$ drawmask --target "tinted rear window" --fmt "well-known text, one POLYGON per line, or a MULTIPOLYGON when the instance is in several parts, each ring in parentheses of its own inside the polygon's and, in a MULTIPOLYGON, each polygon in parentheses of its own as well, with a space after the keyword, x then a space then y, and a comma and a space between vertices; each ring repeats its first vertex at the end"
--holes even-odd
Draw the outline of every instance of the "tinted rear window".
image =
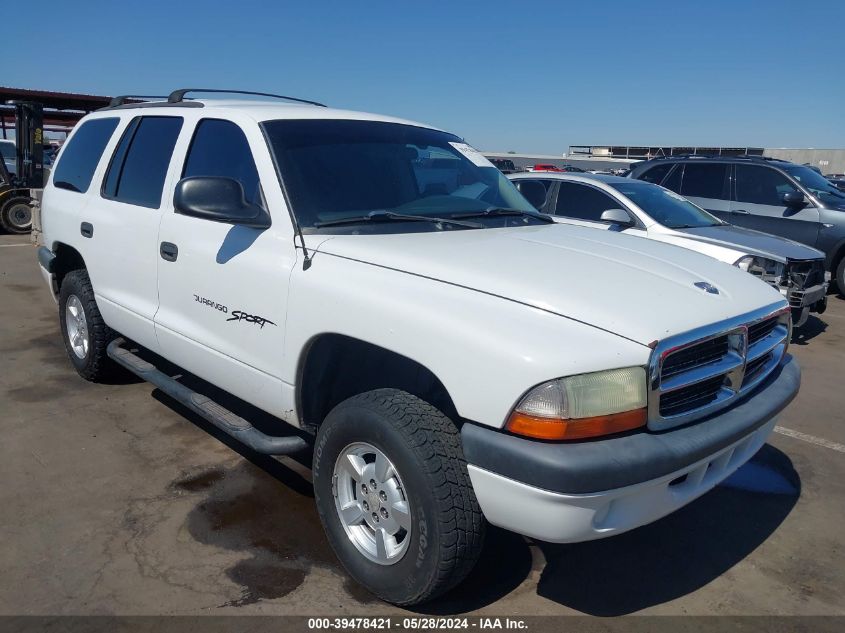
POLYGON ((72 191, 83 193, 88 190, 95 170, 99 162, 105 147, 111 137, 119 122, 119 118, 103 118, 88 121, 82 124, 62 150, 61 158, 54 172, 53 179, 54 186, 72 191))
POLYGON ((140 122, 130 124, 116 151, 106 178, 107 187, 103 192, 106 196, 125 203, 154 208, 160 207, 164 183, 174 147, 183 122, 182 117, 158 117, 149 116, 140 118, 140 122), (113 174, 116 169, 118 173, 116 179, 113 174))

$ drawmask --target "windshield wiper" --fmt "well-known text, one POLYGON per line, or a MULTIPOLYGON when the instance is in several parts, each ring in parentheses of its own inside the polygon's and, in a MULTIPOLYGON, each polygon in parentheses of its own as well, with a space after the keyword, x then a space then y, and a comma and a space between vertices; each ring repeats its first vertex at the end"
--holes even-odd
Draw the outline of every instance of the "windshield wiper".
POLYGON ((553 219, 547 215, 536 212, 525 211, 513 208, 495 207, 489 207, 483 210, 454 214, 450 217, 457 218, 490 217, 515 216, 526 216, 538 219, 547 223, 554 223, 553 219))
POLYGON ((418 221, 439 224, 448 224, 465 228, 472 229, 483 228, 481 224, 470 222, 463 222, 447 218, 402 214, 387 210, 379 210, 370 212, 365 215, 337 219, 318 222, 313 225, 316 228, 373 222, 408 221, 418 221))

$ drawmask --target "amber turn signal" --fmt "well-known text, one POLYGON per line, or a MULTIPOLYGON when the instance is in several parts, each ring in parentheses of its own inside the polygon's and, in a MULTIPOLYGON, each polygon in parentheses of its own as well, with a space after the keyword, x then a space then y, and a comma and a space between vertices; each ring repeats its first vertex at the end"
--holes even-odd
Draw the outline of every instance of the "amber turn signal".
POLYGON ((647 422, 647 408, 640 408, 635 410, 612 414, 578 419, 553 419, 530 416, 516 411, 511 414, 505 428, 512 433, 527 437, 548 440, 568 440, 581 439, 613 434, 622 432, 645 426, 647 422))

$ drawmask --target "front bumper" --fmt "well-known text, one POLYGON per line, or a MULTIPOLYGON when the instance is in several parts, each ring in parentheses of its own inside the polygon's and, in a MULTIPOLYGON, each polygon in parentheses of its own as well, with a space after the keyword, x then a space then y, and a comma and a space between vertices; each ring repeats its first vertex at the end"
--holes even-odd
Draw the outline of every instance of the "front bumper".
POLYGON ((777 414, 796 396, 800 383, 800 368, 788 355, 782 365, 738 405, 690 425, 661 432, 644 431, 602 440, 562 443, 547 443, 529 440, 470 424, 462 427, 462 439, 471 481, 483 513, 490 523, 530 537, 552 542, 575 542, 611 536, 651 522, 694 500, 726 478, 760 449, 774 426, 777 414))
POLYGON ((790 305, 793 309, 813 306, 820 301, 825 300, 828 288, 828 283, 822 283, 810 288, 802 289, 791 288, 782 290, 790 305))

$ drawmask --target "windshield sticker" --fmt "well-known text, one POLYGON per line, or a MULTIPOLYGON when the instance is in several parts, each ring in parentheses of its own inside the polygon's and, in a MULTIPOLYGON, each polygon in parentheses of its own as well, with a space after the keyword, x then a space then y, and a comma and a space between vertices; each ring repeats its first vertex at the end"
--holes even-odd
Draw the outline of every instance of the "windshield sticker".
POLYGON ((481 167, 496 167, 477 150, 471 146, 464 143, 450 142, 449 144, 475 165, 481 167))

